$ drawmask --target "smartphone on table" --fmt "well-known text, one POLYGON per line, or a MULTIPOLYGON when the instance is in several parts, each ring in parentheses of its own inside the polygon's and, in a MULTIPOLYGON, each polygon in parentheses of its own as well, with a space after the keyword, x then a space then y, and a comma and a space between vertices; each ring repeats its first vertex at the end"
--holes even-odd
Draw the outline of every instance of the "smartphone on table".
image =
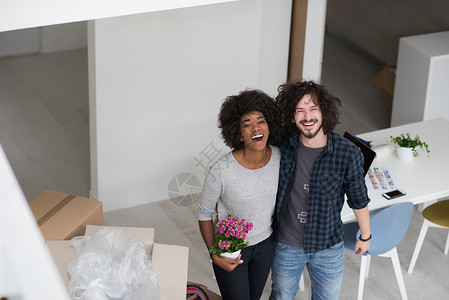
POLYGON ((387 192, 383 193, 382 196, 389 200, 402 196, 406 195, 406 194, 403 190, 397 189, 398 190, 394 190, 387 192))

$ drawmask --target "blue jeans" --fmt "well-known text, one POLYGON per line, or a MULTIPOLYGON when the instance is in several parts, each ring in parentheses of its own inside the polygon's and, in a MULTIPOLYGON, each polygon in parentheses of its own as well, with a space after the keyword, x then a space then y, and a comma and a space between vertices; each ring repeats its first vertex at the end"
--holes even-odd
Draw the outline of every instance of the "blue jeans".
POLYGON ((214 271, 221 294, 223 300, 259 300, 263 292, 273 260, 275 244, 273 236, 270 237, 255 245, 249 246, 242 249, 241 256, 243 263, 237 266, 233 271, 229 272, 226 271, 214 264, 213 265, 214 271))
POLYGON ((278 242, 275 252, 272 269, 272 291, 270 296, 270 300, 289 300, 294 299, 298 289, 300 278, 305 266, 307 267, 311 281, 312 300, 329 300, 333 299, 338 300, 339 298, 344 266, 344 247, 343 242, 341 242, 328 249, 314 253, 305 254, 302 247, 289 246, 278 242))

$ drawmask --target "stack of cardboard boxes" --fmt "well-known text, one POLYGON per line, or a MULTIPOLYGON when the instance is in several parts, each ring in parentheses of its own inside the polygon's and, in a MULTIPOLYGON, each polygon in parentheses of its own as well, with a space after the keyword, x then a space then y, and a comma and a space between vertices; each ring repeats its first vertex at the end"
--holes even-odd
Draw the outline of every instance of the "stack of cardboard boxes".
POLYGON ((43 236, 47 242, 47 246, 67 287, 70 280, 67 268, 70 261, 76 259, 76 253, 70 241, 73 237, 85 235, 90 236, 105 227, 116 228, 123 230, 128 234, 145 242, 147 254, 152 256, 152 264, 156 271, 158 280, 162 285, 160 300, 186 299, 186 295, 188 260, 188 248, 180 246, 154 243, 154 228, 121 227, 103 226, 103 214, 102 205, 100 201, 53 191, 45 190, 29 203, 43 236))
POLYGON ((86 224, 95 225, 103 225, 103 211, 102 202, 96 200, 78 196, 74 196, 64 193, 49 190, 45 190, 29 203, 32 211, 45 240, 69 240, 76 236, 84 235, 86 224))

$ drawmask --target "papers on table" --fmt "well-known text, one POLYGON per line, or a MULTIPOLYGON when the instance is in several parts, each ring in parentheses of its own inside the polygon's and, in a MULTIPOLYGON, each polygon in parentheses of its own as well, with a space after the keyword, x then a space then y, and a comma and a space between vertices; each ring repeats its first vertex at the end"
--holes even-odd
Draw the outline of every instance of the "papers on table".
POLYGON ((369 169, 366 178, 366 184, 367 186, 369 191, 386 191, 391 190, 396 188, 396 187, 392 178, 390 175, 389 171, 385 168, 374 167, 369 169))

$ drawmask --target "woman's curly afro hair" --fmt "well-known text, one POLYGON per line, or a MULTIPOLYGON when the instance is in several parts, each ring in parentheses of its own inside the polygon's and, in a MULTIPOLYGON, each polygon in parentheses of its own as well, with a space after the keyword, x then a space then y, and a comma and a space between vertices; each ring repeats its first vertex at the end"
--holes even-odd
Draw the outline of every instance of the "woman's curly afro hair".
POLYGON ((228 96, 222 104, 218 118, 218 126, 221 130, 222 137, 226 145, 235 150, 243 149, 244 143, 240 140, 241 136, 240 127, 241 117, 246 114, 253 111, 258 111, 262 113, 268 125, 270 133, 267 144, 273 144, 277 139, 281 132, 281 114, 273 98, 269 96, 265 93, 259 90, 249 89, 241 92, 237 95, 228 96))
POLYGON ((282 124, 284 131, 291 133, 297 133, 299 130, 293 121, 297 104, 306 94, 310 94, 315 104, 319 106, 322 114, 323 121, 323 130, 325 134, 333 130, 339 122, 341 100, 330 93, 325 86, 316 83, 311 81, 301 81, 303 82, 286 83, 278 87, 279 94, 276 98, 276 102, 282 113, 282 124))

